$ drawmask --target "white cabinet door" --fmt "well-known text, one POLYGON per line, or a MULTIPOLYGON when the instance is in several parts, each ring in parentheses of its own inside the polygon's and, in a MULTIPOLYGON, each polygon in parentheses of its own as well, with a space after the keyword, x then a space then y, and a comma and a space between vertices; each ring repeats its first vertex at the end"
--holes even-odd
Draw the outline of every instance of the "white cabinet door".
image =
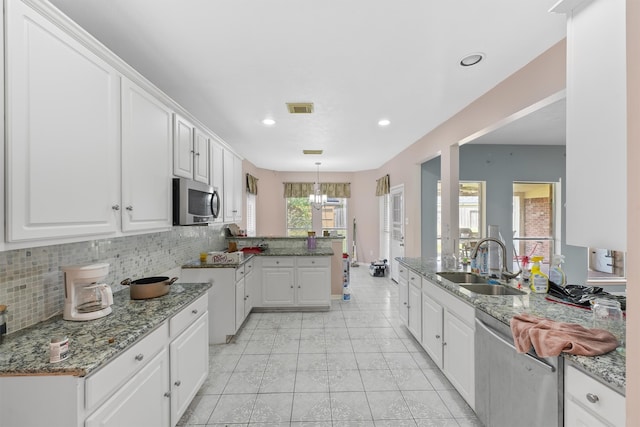
POLYGON ((580 5, 567 15, 567 66, 566 119, 567 123, 566 144, 566 241, 572 245, 626 251, 627 197, 627 104, 626 23, 626 6, 624 1, 594 0, 587 2, 566 2, 580 5))
POLYGON ((475 400, 475 368, 474 359, 475 349, 474 330, 455 315, 448 310, 444 310, 444 338, 443 347, 444 373, 464 399, 473 407, 475 400))
POLYGON ((21 2, 17 1, 6 4, 5 28, 6 40, 6 171, 7 241, 20 241, 113 233, 117 231, 120 213, 114 209, 120 200, 119 179, 120 175, 119 130, 119 77, 114 69, 56 26, 21 2))
POLYGON ((206 134, 196 127, 194 130, 194 173, 193 180, 207 184, 211 183, 210 182, 209 151, 209 146, 210 140, 207 134, 206 134))
POLYGON ((408 296, 408 284, 407 279, 400 276, 398 283, 398 293, 399 311, 399 315, 400 319, 403 324, 408 326, 408 309, 409 305, 408 296))
POLYGON ((244 276, 242 279, 236 282, 235 287, 235 327, 236 333, 244 321, 246 312, 245 309, 246 296, 245 291, 245 281, 244 276))
POLYGON ((224 220, 225 204, 225 199, 223 190, 224 184, 224 170, 223 166, 224 156, 224 148, 214 140, 210 140, 210 174, 211 186, 218 191, 220 203, 220 212, 218 216, 215 220, 215 222, 221 222, 224 220))
POLYGON ((258 282, 259 278, 258 273, 254 271, 255 265, 253 261, 250 261, 245 264, 245 291, 245 317, 249 314, 252 309, 254 305, 254 301, 259 301, 259 299, 256 299, 257 293, 258 282))
POLYGON ((412 282, 409 284, 408 299, 408 329, 419 342, 422 341, 422 295, 421 288, 418 282, 418 286, 412 282))
POLYGON ((439 368, 443 369, 443 340, 442 336, 443 332, 443 307, 427 295, 423 293, 422 296, 422 345, 426 351, 439 368))
MULTIPOLYGON (((175 426, 206 379, 208 375, 208 313, 205 313, 178 337, 170 345, 171 379, 171 426, 175 426)), ((167 424, 157 424, 158 426, 167 424)))
POLYGON ((157 229, 169 229, 172 225, 172 192, 170 171, 172 158, 172 113, 170 109, 136 84, 122 77, 122 207, 122 231, 133 231, 157 229))
POLYGON ((173 168, 174 175, 177 176, 192 179, 194 178, 194 127, 190 121, 175 113, 174 117, 173 168))
POLYGON ((284 267, 278 268, 262 267, 262 305, 267 306, 289 306, 294 304, 294 268, 284 267))
POLYGON ((304 306, 308 305, 313 306, 327 306, 331 304, 330 285, 330 272, 328 268, 319 267, 315 268, 299 267, 297 273, 296 304, 304 306))
POLYGON ((223 161, 224 189, 223 187, 224 198, 224 222, 239 222, 242 218, 242 199, 243 191, 242 168, 242 160, 230 151, 224 149, 223 161))
POLYGON ((116 427, 131 426, 150 427, 167 426, 170 422, 169 363, 168 352, 164 349, 109 399, 85 420, 85 427, 116 427))

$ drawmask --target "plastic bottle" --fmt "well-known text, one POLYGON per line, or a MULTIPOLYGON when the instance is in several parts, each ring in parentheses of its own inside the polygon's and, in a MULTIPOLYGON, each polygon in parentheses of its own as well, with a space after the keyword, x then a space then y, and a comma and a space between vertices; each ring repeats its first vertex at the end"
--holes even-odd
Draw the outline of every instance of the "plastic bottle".
POLYGON ((528 256, 524 256, 522 259, 522 265, 521 267, 522 271, 521 276, 520 287, 523 287, 528 288, 530 285, 530 281, 531 271, 529 265, 529 260, 528 256))
POLYGON ((547 275, 543 273, 540 269, 541 265, 540 264, 543 259, 541 255, 532 257, 533 264, 531 268, 530 286, 531 290, 535 293, 547 293, 549 286, 549 279, 547 275))
POLYGON ((561 265, 564 261, 564 256, 559 254, 555 254, 552 258, 549 274, 549 281, 559 286, 563 287, 567 284, 566 276, 564 272, 561 267, 561 265))

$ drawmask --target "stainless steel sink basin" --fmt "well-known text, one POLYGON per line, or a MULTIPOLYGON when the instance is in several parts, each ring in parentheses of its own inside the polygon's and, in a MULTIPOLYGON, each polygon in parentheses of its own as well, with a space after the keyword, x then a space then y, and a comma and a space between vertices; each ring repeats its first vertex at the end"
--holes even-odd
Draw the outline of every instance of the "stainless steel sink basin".
POLYGON ((497 284, 496 285, 488 284, 461 284, 460 287, 468 290, 472 292, 477 294, 488 295, 521 295, 526 294, 519 290, 509 287, 497 284))
POLYGON ((464 272, 440 272, 436 274, 452 282, 457 283, 479 283, 484 284, 488 283, 488 278, 483 277, 475 274, 464 272))

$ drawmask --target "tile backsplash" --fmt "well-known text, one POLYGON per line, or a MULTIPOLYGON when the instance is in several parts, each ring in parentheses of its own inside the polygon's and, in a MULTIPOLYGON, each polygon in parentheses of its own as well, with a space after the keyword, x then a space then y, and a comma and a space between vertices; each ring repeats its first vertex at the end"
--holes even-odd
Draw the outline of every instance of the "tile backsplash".
POLYGON ((105 282, 111 285, 114 292, 122 289, 121 281, 126 278, 134 279, 157 275, 197 258, 201 251, 223 250, 226 246, 223 224, 206 227, 174 227, 171 231, 123 237, 0 252, 0 304, 7 304, 7 332, 12 333, 37 323, 62 312, 64 303, 64 280, 61 267, 71 265, 83 265, 101 262, 109 263, 110 267, 109 274, 105 282))

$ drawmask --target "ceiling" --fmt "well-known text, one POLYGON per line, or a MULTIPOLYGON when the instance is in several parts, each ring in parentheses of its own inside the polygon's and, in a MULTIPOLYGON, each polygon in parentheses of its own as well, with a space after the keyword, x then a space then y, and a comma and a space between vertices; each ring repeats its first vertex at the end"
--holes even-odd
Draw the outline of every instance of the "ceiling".
MULTIPOLYGON (((454 0, 444 1, 420 0, 92 0, 50 0, 54 4, 191 113, 241 155, 260 168, 282 171, 315 171, 315 162, 322 162, 322 171, 357 171, 375 169, 445 121, 565 36, 565 16, 546 12, 557 0, 454 0), (314 113, 292 115, 286 109, 286 102, 314 102, 314 113), (474 67, 460 67, 461 58, 472 52, 483 52, 486 58, 474 67), (302 149, 323 149, 323 155, 303 155, 302 149), (390 126, 379 127, 379 119, 390 119, 390 126), (261 122, 268 117, 277 123, 268 127, 261 122)), ((533 138, 534 130, 525 135, 533 138)))

